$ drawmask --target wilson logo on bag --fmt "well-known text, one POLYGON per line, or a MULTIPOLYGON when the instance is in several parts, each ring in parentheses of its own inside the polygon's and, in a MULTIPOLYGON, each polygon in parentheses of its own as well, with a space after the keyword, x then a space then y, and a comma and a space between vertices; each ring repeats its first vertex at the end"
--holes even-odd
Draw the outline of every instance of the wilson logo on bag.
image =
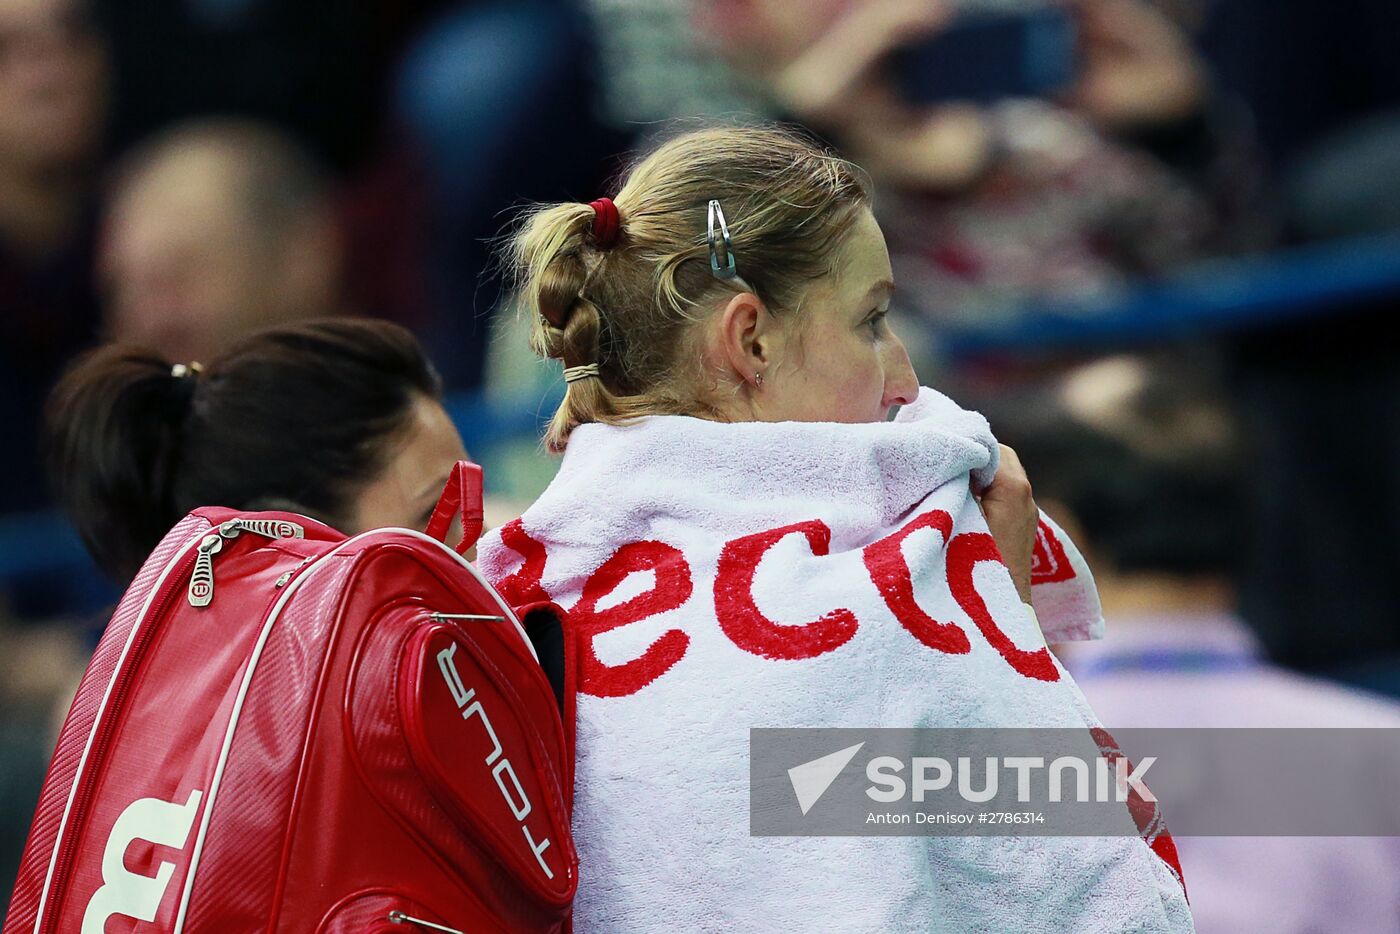
POLYGON ((138 840, 179 850, 185 849, 203 794, 197 790, 192 792, 183 806, 157 798, 139 798, 120 813, 103 850, 101 862, 102 883, 87 904, 82 921, 82 934, 104 934, 107 919, 118 914, 149 922, 155 920, 176 866, 170 862, 161 862, 154 877, 133 873, 124 866, 127 850, 138 840))

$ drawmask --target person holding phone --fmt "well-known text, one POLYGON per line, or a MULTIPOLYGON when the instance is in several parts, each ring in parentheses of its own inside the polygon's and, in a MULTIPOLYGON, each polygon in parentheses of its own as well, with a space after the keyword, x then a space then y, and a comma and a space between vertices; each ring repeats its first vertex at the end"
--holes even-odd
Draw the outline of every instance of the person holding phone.
POLYGON ((1237 203, 1254 187, 1238 177, 1243 134, 1220 128, 1205 67, 1180 26, 1146 0, 1035 0, 1013 5, 982 0, 820 0, 799 7, 774 0, 724 0, 700 17, 715 50, 740 70, 759 79, 778 110, 824 133, 864 166, 889 196, 881 204, 896 259, 919 285, 910 300, 934 320, 982 315, 1038 297, 1092 293, 1233 245, 1247 234, 1237 203))

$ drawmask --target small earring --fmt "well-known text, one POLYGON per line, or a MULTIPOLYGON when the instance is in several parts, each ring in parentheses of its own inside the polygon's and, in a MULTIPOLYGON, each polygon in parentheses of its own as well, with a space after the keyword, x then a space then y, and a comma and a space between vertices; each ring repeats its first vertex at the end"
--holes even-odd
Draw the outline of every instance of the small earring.
POLYGON ((757 388, 762 388, 764 382, 762 373, 756 373, 754 377, 755 384, 757 388))

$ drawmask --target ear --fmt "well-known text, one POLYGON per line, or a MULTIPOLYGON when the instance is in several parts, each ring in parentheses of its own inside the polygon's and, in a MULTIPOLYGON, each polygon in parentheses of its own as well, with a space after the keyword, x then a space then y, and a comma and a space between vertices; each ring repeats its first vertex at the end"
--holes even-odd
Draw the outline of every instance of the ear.
POLYGON ((760 297, 750 291, 735 296, 728 302, 719 315, 717 340, 720 359, 737 383, 755 384, 761 381, 760 376, 773 361, 780 335, 775 320, 760 297))

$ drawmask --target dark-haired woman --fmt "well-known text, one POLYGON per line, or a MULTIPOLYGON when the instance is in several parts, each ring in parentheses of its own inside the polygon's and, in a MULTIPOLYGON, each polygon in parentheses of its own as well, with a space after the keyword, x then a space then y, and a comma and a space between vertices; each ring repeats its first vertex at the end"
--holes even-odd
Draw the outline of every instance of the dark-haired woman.
POLYGON ((454 462, 465 456, 462 441, 442 405, 440 380, 415 338, 402 327, 381 321, 348 318, 312 322, 258 332, 205 365, 167 361, 145 349, 110 344, 80 359, 70 368, 50 397, 46 441, 50 471, 62 502, 88 548, 103 570, 125 584, 169 528, 190 509, 206 504, 248 509, 286 509, 314 517, 348 534, 383 526, 424 527, 454 462))

